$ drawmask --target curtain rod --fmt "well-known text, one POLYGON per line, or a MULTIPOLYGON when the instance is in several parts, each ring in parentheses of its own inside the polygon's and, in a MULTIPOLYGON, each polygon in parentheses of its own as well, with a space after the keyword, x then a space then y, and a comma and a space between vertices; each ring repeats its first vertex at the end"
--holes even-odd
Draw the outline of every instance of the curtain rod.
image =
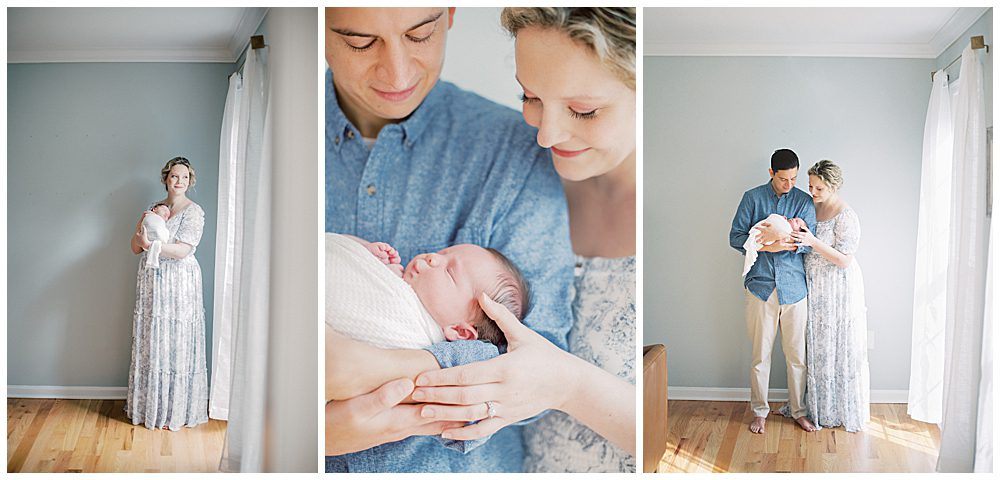
MULTIPOLYGON (((980 35, 981 36, 973 36, 970 40, 972 49, 976 50, 985 48, 988 55, 989 51, 989 45, 985 44, 984 36, 980 35)), ((961 54, 942 69, 942 70, 946 70, 956 63, 957 61, 961 59, 961 54)), ((936 71, 931 71, 931 78, 933 82, 933 76, 936 71)), ((947 76, 950 78, 950 75, 947 76)))
MULTIPOLYGON (((255 35, 250 38, 250 47, 255 50, 263 48, 267 46, 264 41, 264 35, 255 35)), ((246 59, 246 55, 244 55, 243 60, 239 65, 235 71, 226 77, 231 76, 236 73, 239 72, 245 63, 246 59)))

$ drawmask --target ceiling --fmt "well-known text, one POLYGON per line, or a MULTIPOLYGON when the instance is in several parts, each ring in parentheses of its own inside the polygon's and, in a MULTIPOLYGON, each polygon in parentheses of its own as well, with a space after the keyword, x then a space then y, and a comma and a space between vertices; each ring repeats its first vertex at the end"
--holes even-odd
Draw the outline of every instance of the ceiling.
POLYGON ((236 61, 263 19, 266 8, 7 8, 7 63, 92 62, 214 62, 231 63, 236 61))
POLYGON ((643 8, 643 55, 690 56, 818 56, 916 58, 936 58, 986 11, 987 7, 947 8, 643 8))

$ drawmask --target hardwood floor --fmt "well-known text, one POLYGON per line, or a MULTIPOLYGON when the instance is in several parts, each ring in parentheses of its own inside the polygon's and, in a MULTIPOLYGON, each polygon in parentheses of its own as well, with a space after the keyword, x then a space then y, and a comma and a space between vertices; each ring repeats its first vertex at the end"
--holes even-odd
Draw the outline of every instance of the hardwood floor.
POLYGON ((72 400, 8 398, 7 472, 217 472, 225 435, 226 422, 214 420, 194 428, 185 428, 180 431, 151 430, 139 425, 134 427, 124 414, 124 400, 72 400))
POLYGON ((748 426, 754 416, 747 402, 669 401, 667 450, 659 465, 658 472, 933 472, 940 444, 940 433, 937 426, 912 420, 906 415, 906 404, 871 404, 871 421, 864 432, 849 433, 840 428, 826 428, 814 433, 808 433, 799 428, 794 421, 775 413, 782 404, 771 403, 772 414, 768 417, 765 433, 760 435, 749 433, 748 426))

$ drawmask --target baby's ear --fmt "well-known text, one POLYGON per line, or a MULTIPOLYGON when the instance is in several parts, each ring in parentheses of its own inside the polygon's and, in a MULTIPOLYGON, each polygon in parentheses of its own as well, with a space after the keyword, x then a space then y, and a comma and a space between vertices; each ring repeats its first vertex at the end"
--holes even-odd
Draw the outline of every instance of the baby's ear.
POLYGON ((478 333, 474 327, 467 322, 461 322, 461 323, 449 326, 444 329, 445 338, 449 341, 462 340, 474 340, 478 339, 478 333))

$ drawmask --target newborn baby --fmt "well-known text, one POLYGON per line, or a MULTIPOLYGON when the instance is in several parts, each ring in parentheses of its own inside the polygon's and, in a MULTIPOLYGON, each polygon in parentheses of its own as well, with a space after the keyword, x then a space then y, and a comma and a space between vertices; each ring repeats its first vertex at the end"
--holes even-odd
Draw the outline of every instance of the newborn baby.
POLYGON ((145 215, 142 220, 142 224, 145 230, 148 239, 152 243, 148 251, 146 259, 146 265, 153 268, 159 268, 159 255, 163 244, 169 240, 170 233, 166 225, 171 213, 168 206, 161 203, 156 205, 151 209, 154 214, 150 215, 145 215))
POLYGON ((417 255, 403 268, 398 254, 389 244, 368 242, 351 236, 328 233, 326 237, 326 324, 340 333, 382 348, 422 348, 444 340, 484 340, 499 346, 506 344, 503 333, 478 305, 477 296, 482 292, 505 306, 520 320, 526 314, 529 293, 527 284, 517 267, 497 251, 469 244, 455 245, 436 252, 417 255))
POLYGON ((774 241, 762 243, 759 240, 761 234, 760 229, 763 223, 768 223, 787 239, 793 231, 799 231, 807 228, 804 220, 797 218, 787 219, 783 216, 776 214, 771 214, 765 219, 755 224, 749 231, 749 236, 743 246, 746 253, 744 267, 742 275, 746 276, 758 257, 758 250, 765 245, 772 245, 774 241))

